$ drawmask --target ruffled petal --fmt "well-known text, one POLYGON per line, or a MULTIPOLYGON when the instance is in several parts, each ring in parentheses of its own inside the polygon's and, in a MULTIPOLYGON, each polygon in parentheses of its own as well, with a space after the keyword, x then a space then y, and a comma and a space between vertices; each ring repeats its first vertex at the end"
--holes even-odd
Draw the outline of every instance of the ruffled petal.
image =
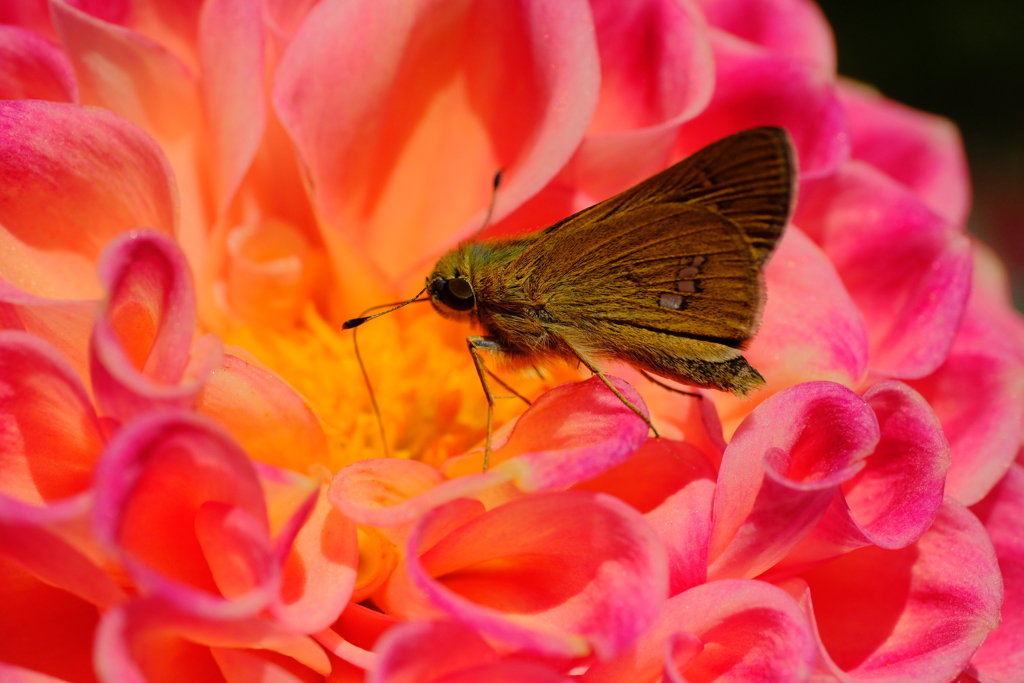
MULTIPOLYGON (((597 103, 599 66, 589 7, 580 0, 553 4, 531 1, 520 3, 324 2, 313 8, 291 43, 278 70, 273 98, 278 114, 295 143, 307 171, 333 257, 349 264, 351 248, 369 255, 372 264, 393 279, 480 226, 496 169, 505 169, 495 214, 498 219, 543 187, 567 161, 579 143, 597 103), (338 35, 353 36, 355 40, 337 40, 338 35)), ((357 277, 356 264, 339 272, 357 277)))
POLYGON ((836 49, 831 27, 818 5, 808 0, 697 0, 711 25, 742 39, 761 46, 778 55, 798 59, 813 65, 825 74, 834 74, 836 67, 836 49))
POLYGON ((0 23, 0 100, 27 99, 77 103, 78 93, 73 71, 69 62, 60 50, 33 31, 0 23))
POLYGON ((801 575, 808 585, 816 627, 823 645, 824 669, 840 681, 920 681, 924 683, 945 683, 955 678, 990 631, 997 626, 1002 595, 1002 582, 992 544, 978 520, 959 504, 947 498, 934 523, 916 544, 894 551, 873 547, 863 548, 801 575))
POLYGON ((592 651, 600 658, 607 658, 626 648, 653 623, 667 596, 667 562, 662 545, 640 514, 614 498, 600 494, 568 491, 525 497, 476 516, 461 524, 451 513, 465 519, 459 500, 429 513, 410 536, 406 561, 391 579, 386 593, 374 600, 401 618, 445 614, 515 648, 561 657, 584 656, 592 651))
POLYGON ((867 324, 871 345, 871 370, 879 374, 903 379, 927 376, 944 361, 959 327, 970 289, 971 247, 966 237, 950 229, 947 222, 927 208, 913 193, 864 162, 853 160, 844 165, 835 177, 804 184, 795 221, 829 256, 867 324))
POLYGON ((811 532, 772 572, 786 574, 867 545, 891 549, 902 548, 917 540, 932 524, 942 502, 946 471, 949 465, 949 447, 938 419, 926 401, 910 387, 898 381, 888 380, 874 385, 864 395, 864 399, 875 413, 880 427, 880 440, 859 475, 844 485, 842 494, 834 498, 827 512, 811 532))
POLYGON ((219 618, 249 616, 267 606, 280 586, 280 570, 270 543, 266 503, 254 468, 242 450, 220 428, 202 418, 181 412, 155 412, 131 422, 114 436, 97 471, 93 530, 99 542, 117 555, 141 592, 159 595, 180 610, 219 618))
POLYGON ((1009 683, 1024 678, 1024 467, 1015 464, 1011 466, 1003 480, 982 502, 971 509, 980 518, 994 546, 1003 583, 1004 598, 1001 609, 1001 621, 998 627, 990 633, 971 659, 971 670, 978 679, 990 683, 1009 683))
POLYGON ((585 139, 565 174, 572 177, 577 188, 590 198, 600 200, 631 186, 665 167, 669 160, 678 127, 704 109, 711 97, 715 81, 714 67, 706 23, 694 5, 676 0, 648 0, 626 4, 605 0, 591 0, 601 64, 601 87, 599 101, 585 139))
POLYGON ((748 681, 788 683, 806 680, 816 658, 816 645, 809 625, 797 602, 782 590, 763 582, 746 580, 712 581, 671 598, 655 624, 631 649, 611 661, 595 664, 581 678, 582 683, 628 683, 654 680, 666 667, 666 647, 676 638, 682 646, 674 649, 671 665, 684 681, 717 681, 742 683, 748 681), (704 647, 695 653, 694 638, 704 647))
POLYGON ((328 443, 319 419, 307 401, 275 373, 251 360, 247 360, 248 354, 240 349, 228 346, 223 365, 209 374, 197 399, 196 410, 212 418, 239 442, 251 458, 270 465, 302 471, 312 463, 329 464, 328 443))
POLYGON ((882 97, 877 91, 846 81, 839 83, 838 93, 849 122, 853 158, 866 161, 912 190, 933 210, 955 226, 964 226, 970 205, 970 181, 963 143, 955 125, 947 119, 922 112, 882 97))
MULTIPOLYGON (((95 263, 106 243, 120 232, 146 227, 170 234, 176 230, 177 199, 172 172, 156 143, 138 128, 104 110, 40 101, 0 101, 0 253, 0 278, 29 295, 54 299, 97 299, 101 292, 95 273, 95 263)), ((2 292, 3 299, 10 301, 14 295, 2 292)))
POLYGON ((712 31, 712 38, 716 68, 716 88, 711 102, 701 114, 682 126, 676 145, 676 157, 682 158, 727 135, 758 126, 769 125, 782 126, 790 133, 797 150, 801 179, 807 179, 831 175, 849 155, 849 143, 844 114, 834 91, 831 76, 801 60, 779 56, 720 31, 712 31))
POLYGON ((723 458, 714 503, 714 521, 709 558, 709 577, 751 577, 760 574, 784 557, 817 523, 842 485, 864 468, 865 460, 879 443, 879 423, 869 406, 853 392, 832 382, 806 382, 774 395, 756 408, 738 428, 723 458))

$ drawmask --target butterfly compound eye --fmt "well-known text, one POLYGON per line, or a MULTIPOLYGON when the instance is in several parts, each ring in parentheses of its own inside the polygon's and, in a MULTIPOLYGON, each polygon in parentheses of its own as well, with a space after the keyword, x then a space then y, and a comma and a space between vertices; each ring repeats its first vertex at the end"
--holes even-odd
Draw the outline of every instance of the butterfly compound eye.
POLYGON ((450 308, 457 311, 468 311, 475 307, 475 295, 472 287, 468 281, 463 278, 454 278, 445 282, 441 294, 441 301, 450 308))

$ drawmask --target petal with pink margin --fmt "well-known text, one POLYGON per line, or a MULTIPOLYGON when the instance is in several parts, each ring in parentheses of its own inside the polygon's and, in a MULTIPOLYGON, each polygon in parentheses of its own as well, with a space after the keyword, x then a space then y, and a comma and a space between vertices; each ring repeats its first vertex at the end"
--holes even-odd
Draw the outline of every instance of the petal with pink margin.
MULTIPOLYGON (((137 127, 104 110, 50 102, 21 100, 0 102, 0 253, 0 278, 31 295, 54 299, 95 299, 101 296, 94 265, 106 243, 120 232, 145 227, 173 234, 177 223, 177 196, 172 172, 157 144, 137 127)), ((0 292, 7 301, 14 293, 0 292)))
POLYGON ((955 125, 947 119, 919 111, 885 98, 875 90, 851 81, 841 80, 836 91, 845 110, 850 128, 853 158, 866 161, 914 191, 929 207, 956 227, 964 227, 970 206, 971 192, 967 161, 961 137, 955 125))
POLYGON ((301 471, 313 463, 328 465, 330 460, 327 439, 317 415, 307 401, 280 377, 254 359, 245 350, 227 346, 223 366, 212 371, 206 379, 196 401, 195 409, 211 418, 228 431, 242 446, 250 457, 270 465, 301 471))
POLYGON ((206 119, 210 123, 214 164, 213 181, 218 212, 223 214, 239 186, 255 155, 266 125, 267 103, 264 87, 264 57, 262 4, 243 0, 211 0, 202 4, 198 39, 202 72, 202 88, 206 119))
POLYGON ((971 242, 920 201, 911 191, 864 162, 851 159, 834 177, 803 183, 801 200, 794 221, 825 250, 865 319, 871 343, 871 370, 878 374, 903 379, 915 379, 931 373, 946 359, 961 321, 970 289, 971 242))
POLYGON ((70 63, 60 50, 33 31, 13 26, 0 24, 0 100, 22 99, 47 100, 58 102, 77 102, 78 97, 77 86, 70 63))
POLYGON ((1002 583, 994 549, 982 525, 968 510, 947 497, 932 527, 915 544, 896 551, 872 547, 862 548, 801 575, 806 584, 796 579, 783 587, 799 596, 810 586, 805 608, 811 609, 823 649, 823 668, 829 678, 849 683, 860 680, 901 682, 911 680, 926 683, 947 683, 958 675, 988 633, 998 625, 1002 583))
POLYGON ((135 31, 90 15, 65 0, 50 0, 51 16, 65 52, 74 67, 80 89, 82 103, 101 106, 165 139, 173 139, 188 135, 188 131, 201 129, 195 77, 186 65, 163 46, 135 31))
POLYGON ((1024 678, 1024 467, 1013 464, 1003 479, 983 501, 971 508, 983 523, 993 543, 1003 582, 1004 598, 1001 610, 1001 624, 987 636, 980 648, 974 653, 969 670, 980 680, 986 683, 1010 683, 1024 678))
POLYGON ((189 266, 175 242, 165 235, 151 231, 132 231, 112 240, 99 262, 99 276, 108 293, 94 324, 90 346, 90 367, 93 388, 98 406, 104 414, 125 421, 154 408, 193 408, 207 376, 223 364, 223 349, 220 340, 210 334, 192 342, 196 324, 196 304, 189 266))
POLYGON ((452 529, 449 511, 458 501, 427 514, 410 537, 407 558, 390 583, 408 581, 414 589, 403 602, 387 603, 396 614, 446 614, 494 639, 523 650, 559 657, 584 656, 591 652, 606 659, 625 649, 653 623, 667 596, 667 559, 660 541, 638 512, 608 495, 565 491, 527 496, 481 514, 452 529), (438 540, 419 557, 423 543, 440 536, 438 540))
POLYGON ((604 493, 615 496, 643 514, 666 548, 669 565, 669 595, 675 595, 707 580, 707 553, 711 530, 711 514, 716 475, 715 469, 702 452, 689 443, 650 438, 645 444, 627 460, 591 479, 574 485, 571 489, 604 493))
POLYGON ((779 56, 713 28, 711 33, 716 63, 716 86, 713 100, 701 114, 682 126, 676 145, 676 158, 683 158, 714 141, 748 128, 767 125, 782 126, 790 133, 797 151, 801 179, 829 176, 849 157, 849 143, 845 117, 834 91, 831 74, 826 74, 802 60, 779 56))
POLYGON ((273 95, 276 110, 298 148, 314 189, 314 201, 326 224, 325 237, 334 254, 356 248, 392 280, 478 228, 491 192, 491 179, 498 168, 505 169, 503 190, 498 196, 495 217, 500 218, 543 187, 574 153, 596 106, 599 84, 598 56, 588 6, 581 0, 567 0, 556 5, 532 0, 513 4, 361 2, 323 2, 312 9, 281 60, 273 95), (337 41, 337 35, 357 36, 359 40, 337 41))
POLYGON ((844 483, 860 472, 880 439, 878 421, 865 401, 848 389, 832 382, 807 382, 775 394, 755 409, 740 425, 725 452, 715 494, 714 523, 709 552, 709 578, 751 577, 759 574, 778 562, 812 530, 844 483))
MULTIPOLYGON (((867 371, 869 359, 868 331, 862 316, 825 253, 795 226, 789 225, 765 270, 767 299, 762 318, 762 324, 743 357, 764 376, 772 392, 807 381, 830 380, 856 389, 867 371)), ((724 423, 735 423, 752 410, 751 402, 768 397, 769 392, 761 392, 746 400, 724 394, 712 397, 724 423)))
POLYGON ((377 648, 379 664, 368 672, 367 683, 429 683, 442 680, 448 683, 471 683, 475 681, 486 681, 494 683, 569 683, 572 679, 532 662, 501 661, 500 655, 476 632, 458 622, 426 621, 406 623, 392 630, 382 638, 377 648))
POLYGON ((677 634, 682 634, 684 641, 695 636, 705 647, 693 658, 685 658, 681 672, 686 681, 698 682, 713 681, 744 683, 748 681, 788 683, 806 680, 816 657, 815 642, 808 622, 797 602, 783 591, 765 582, 733 579, 706 583, 671 598, 655 624, 633 647, 611 661, 594 664, 581 678, 581 683, 620 683, 655 680, 664 668, 664 645, 677 634))
POLYGON ((946 471, 949 465, 949 446, 944 437, 938 419, 925 399, 908 386, 895 380, 887 380, 870 387, 863 398, 876 414, 880 428, 880 440, 860 473, 844 485, 842 495, 835 497, 822 519, 794 550, 772 570, 772 575, 786 575, 867 545, 891 549, 902 548, 917 540, 932 524, 942 502, 946 471))
POLYGON ((280 571, 270 542, 266 504, 254 467, 239 446, 214 423, 193 414, 175 411, 157 411, 132 421, 114 435, 97 469, 93 527, 95 536, 105 549, 117 556, 142 593, 158 595, 176 608, 212 619, 250 617, 269 605, 280 589, 280 571), (223 553, 233 550, 230 558, 223 553))
POLYGON ((817 5, 809 0, 697 0, 711 25, 744 40, 761 46, 781 56, 799 59, 813 65, 824 73, 831 75, 835 73, 836 65, 835 41, 827 19, 817 5))
POLYGON ((625 4, 607 0, 591 0, 602 70, 600 97, 586 136, 568 168, 563 171, 583 193, 597 200, 603 199, 631 186, 662 169, 668 164, 678 127, 704 109, 711 98, 715 80, 714 67, 707 27, 699 10, 688 0, 649 0, 625 4))
POLYGON ((945 362, 931 375, 909 383, 928 400, 938 415, 951 448, 952 462, 946 479, 946 494, 969 506, 982 499, 1001 478, 1016 455, 1021 443, 1020 426, 1024 417, 1024 358, 1016 336, 1020 322, 1007 304, 1002 306, 986 300, 979 286, 973 291, 963 320, 945 362))

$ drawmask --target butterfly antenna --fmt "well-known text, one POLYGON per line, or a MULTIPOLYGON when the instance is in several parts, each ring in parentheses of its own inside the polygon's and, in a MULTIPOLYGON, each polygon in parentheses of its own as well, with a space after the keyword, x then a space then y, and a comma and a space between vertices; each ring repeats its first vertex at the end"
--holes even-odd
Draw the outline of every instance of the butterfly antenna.
POLYGON ((370 316, 351 319, 343 323, 342 329, 353 329, 353 344, 356 358, 369 395, 382 445, 385 453, 385 457, 390 458, 391 454, 386 436, 382 417, 373 387, 359 349, 357 339, 357 327, 370 319, 392 312, 409 304, 430 300, 418 298, 426 291, 426 287, 410 300, 396 304, 392 303, 370 307, 363 312, 364 316, 368 312, 378 308, 393 306, 389 310, 370 316))
POLYGON ((491 218, 495 207, 498 190, 502 181, 503 170, 499 169, 493 178, 492 191, 490 201, 483 223, 473 237, 473 241, 477 240, 490 223, 491 218))

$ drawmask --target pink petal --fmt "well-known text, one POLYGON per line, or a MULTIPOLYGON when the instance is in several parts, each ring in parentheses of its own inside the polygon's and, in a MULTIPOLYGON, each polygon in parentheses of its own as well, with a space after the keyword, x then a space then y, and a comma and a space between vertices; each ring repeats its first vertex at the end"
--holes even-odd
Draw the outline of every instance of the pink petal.
POLYGON ((276 374, 264 367, 233 354, 243 352, 229 346, 222 365, 208 376, 197 399, 196 410, 212 418, 240 443, 250 458, 275 466, 301 471, 311 463, 329 464, 328 443, 319 419, 305 399, 276 374))
POLYGON ((885 550, 875 547, 862 548, 802 575, 809 585, 817 627, 832 675, 844 680, 915 681, 945 683, 955 678, 990 631, 998 625, 1003 586, 992 545, 979 521, 959 504, 947 499, 931 528, 916 544, 900 550, 885 550))
MULTIPOLYGON (((491 465, 494 470, 512 476, 517 487, 523 491, 534 491, 558 489, 595 476, 629 457, 646 440, 648 426, 596 377, 585 381, 567 384, 547 392, 537 399, 516 423, 506 443, 491 454, 491 465)), ((469 457, 450 461, 444 469, 448 476, 481 471, 482 466, 482 452, 469 457)), ((630 385, 617 377, 609 376, 610 380, 623 396, 647 414, 643 400, 630 385)))
POLYGON ((805 184, 795 221, 829 256, 867 323, 871 346, 871 371, 896 378, 917 378, 933 372, 947 356, 962 315, 970 288, 971 257, 969 240, 954 231, 908 190, 862 161, 849 161, 835 177, 805 184))
POLYGON ((581 678, 582 683, 616 683, 653 680, 663 671, 665 646, 674 638, 682 637, 684 643, 694 637, 703 645, 703 650, 694 656, 685 657, 694 647, 682 648, 678 672, 688 681, 756 681, 786 683, 805 680, 816 658, 815 645, 807 620, 796 601, 780 589, 763 582, 744 580, 723 580, 701 585, 671 598, 655 624, 635 646, 612 661, 594 664, 581 678))
POLYGON ((0 329, 24 331, 46 341, 56 348, 72 366, 81 378, 87 379, 89 375, 88 341, 98 303, 94 301, 58 301, 29 295, 0 279, 0 329))
POLYGON ((8 683, 65 683, 65 679, 56 678, 45 674, 0 662, 0 680, 4 680, 8 683))
POLYGON ((188 130, 201 129, 195 79, 188 67, 164 47, 137 32, 110 22, 120 20, 119 15, 101 12, 99 17, 88 14, 64 0, 51 0, 50 6, 54 25, 66 54, 74 67, 80 89, 82 103, 101 106, 163 138, 179 138, 188 130))
POLYGON ((697 0, 710 24, 746 41, 759 45, 778 55, 801 60, 813 65, 826 74, 834 74, 836 66, 835 45, 831 29, 826 18, 818 6, 809 0, 697 0))
POLYGON ((379 666, 370 670, 366 683, 428 683, 442 680, 446 683, 472 683, 477 680, 492 683, 568 683, 573 680, 536 663, 519 661, 502 661, 497 653, 474 631, 456 622, 428 621, 407 623, 391 631, 382 639, 378 649, 380 660, 379 666))
POLYGON ((23 27, 33 31, 49 39, 56 39, 50 19, 48 0, 23 0, 19 2, 13 2, 0 4, 0 24, 9 24, 23 27))
POLYGON ((762 125, 782 126, 789 132, 797 149, 801 178, 806 179, 832 174, 849 155, 848 136, 843 111, 835 95, 830 75, 801 60, 776 55, 720 31, 711 31, 716 65, 716 86, 713 100, 700 115, 682 126, 676 145, 676 158, 685 157, 712 142, 735 132, 762 125))
POLYGON ((1001 609, 1001 624, 987 636, 984 642, 971 659, 971 669, 980 680, 993 683, 1008 683, 1024 678, 1024 467, 1012 464, 1005 477, 982 502, 972 508, 984 525, 994 546, 1003 583, 1004 597, 1001 609))
MULTIPOLYGON (((68 681, 93 681, 92 642, 99 616, 96 606, 80 599, 31 575, 17 563, 0 554, 0 627, 0 660, 5 668, 0 668, 0 680, 14 682, 19 678, 8 678, 6 667, 14 666, 68 681)), ((38 680, 27 678, 25 683, 50 683, 48 679, 38 680)))
POLYGON ((643 514, 668 551, 669 572, 669 594, 674 595, 707 581, 707 551, 711 530, 711 514, 716 474, 706 457, 689 443, 651 439, 627 460, 592 479, 574 485, 572 489, 605 493, 615 496, 643 514))
MULTIPOLYGON (((157 145, 143 131, 105 111, 66 104, 21 100, 0 102, 0 226, 0 241, 4 255, 0 262, 0 278, 30 295, 56 299, 96 299, 101 293, 95 274, 95 262, 105 244, 120 232, 147 226, 166 233, 175 232, 177 199, 172 173, 157 145)), ((5 291, 2 298, 12 300, 5 291)))
POLYGON ((846 81, 839 83, 838 94, 849 121, 853 158, 868 162, 912 190, 933 210, 955 226, 964 226, 970 205, 970 183, 963 143, 955 125, 947 119, 918 111, 883 97, 876 91, 846 81))
POLYGON ((94 325, 90 349, 92 382, 98 405, 105 414, 125 421, 155 407, 192 408, 207 376, 224 362, 220 340, 209 334, 192 343, 196 323, 195 298, 188 264, 175 243, 169 237, 150 231, 132 231, 111 242, 99 265, 100 278, 109 294, 94 325))
POLYGON ((94 533, 101 543, 117 555, 142 592, 157 594, 179 609, 211 616, 248 616, 263 608, 277 591, 279 573, 270 544, 266 506, 254 468, 242 450, 224 432, 206 420, 192 415, 167 411, 151 413, 132 422, 115 434, 96 473, 96 496, 93 521, 94 533))
POLYGON ((202 89, 207 121, 211 123, 211 135, 214 147, 214 168, 213 179, 219 212, 223 213, 241 182, 255 155, 266 125, 266 96, 264 89, 263 19, 260 4, 241 0, 214 0, 203 3, 199 26, 199 46, 202 69, 202 89))
POLYGON ((279 600, 272 610, 276 619, 295 632, 312 633, 330 626, 340 615, 351 597, 360 556, 355 524, 340 514, 328 503, 324 487, 309 518, 298 533, 283 566, 283 583, 279 600))
POLYGON ((867 545, 891 549, 902 548, 917 540, 932 524, 942 503, 946 471, 949 465, 949 449, 937 417, 923 398, 905 384, 891 379, 876 384, 864 394, 864 399, 875 413, 881 430, 880 439, 859 475, 844 485, 842 495, 836 497, 820 522, 774 571, 785 574, 867 545))
POLYGON ((879 425, 869 406, 853 392, 832 382, 807 382, 775 394, 756 408, 738 428, 724 455, 714 501, 714 525, 710 546, 709 577, 756 576, 776 563, 809 532, 825 512, 840 486, 860 471, 879 440, 879 425))
POLYGON ((366 1, 358 2, 324 2, 312 9, 281 60, 273 96, 276 110, 295 143, 314 187, 314 202, 328 227, 327 240, 337 260, 342 249, 368 253, 372 264, 393 279, 480 226, 496 169, 506 170, 495 216, 499 218, 543 187, 574 152, 593 113, 598 91, 598 60, 589 9, 582 0, 569 0, 553 5, 544 2, 447 4, 366 1), (354 36, 358 39, 339 41, 338 35, 354 36))
POLYGON ((714 66, 705 21, 695 6, 675 0, 646 0, 625 5, 607 0, 591 0, 602 70, 600 97, 586 137, 567 172, 583 192, 595 199, 602 199, 633 185, 667 166, 679 125, 699 113, 709 103, 714 87, 714 66))
POLYGON ((60 50, 31 30, 0 24, 0 100, 22 99, 49 100, 57 102, 77 102, 78 94, 73 71, 69 62, 60 50))
POLYGON ((445 507, 434 510, 424 518, 410 538, 404 576, 392 577, 391 584, 408 580, 417 593, 409 593, 403 603, 388 599, 389 608, 407 615, 445 613, 491 637, 525 650, 557 656, 583 656, 592 650, 599 658, 607 658, 627 647, 655 620, 667 593, 666 555, 657 537, 636 511, 607 495, 568 491, 528 496, 479 515, 447 533, 418 558, 416 552, 435 536, 434 524, 450 525, 445 507))
POLYGON ((1016 314, 985 301, 980 289, 972 297, 946 361, 931 375, 911 383, 931 404, 940 420, 951 449, 952 461, 947 478, 946 493, 964 504, 972 504, 982 499, 1002 477, 1020 447, 1020 426, 1024 417, 1024 359, 1017 339, 1016 314))

